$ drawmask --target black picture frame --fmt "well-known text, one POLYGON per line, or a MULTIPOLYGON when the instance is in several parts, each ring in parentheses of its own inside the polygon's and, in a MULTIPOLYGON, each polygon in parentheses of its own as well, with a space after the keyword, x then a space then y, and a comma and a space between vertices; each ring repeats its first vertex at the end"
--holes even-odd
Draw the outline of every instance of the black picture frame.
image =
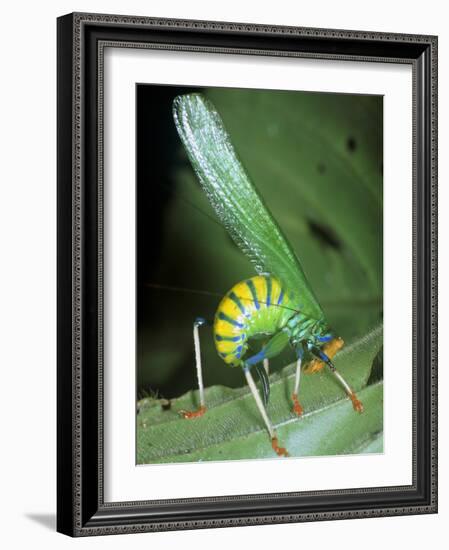
POLYGON ((57 530, 70 536, 80 536, 170 530, 414 514, 437 512, 437 147, 437 37, 431 36, 272 26, 76 13, 57 18, 58 138, 58 395, 57 530), (105 503, 103 496, 103 458, 102 269, 102 125, 100 105, 102 100, 102 48, 105 43, 114 43, 122 47, 132 46, 221 52, 225 55, 244 53, 255 55, 291 56, 411 64, 413 72, 413 267, 413 472, 413 483, 409 486, 310 492, 152 501, 133 502, 105 503))

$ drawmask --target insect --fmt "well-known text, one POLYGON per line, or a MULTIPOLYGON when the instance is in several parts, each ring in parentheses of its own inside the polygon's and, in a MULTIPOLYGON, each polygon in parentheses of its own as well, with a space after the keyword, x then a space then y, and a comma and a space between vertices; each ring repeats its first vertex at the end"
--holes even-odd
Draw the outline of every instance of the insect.
POLYGON ((316 372, 326 365, 337 379, 351 400, 355 411, 362 412, 364 407, 351 388, 334 366, 332 359, 345 343, 331 331, 321 308, 307 280, 299 260, 256 188, 250 180, 234 149, 220 116, 211 102, 201 94, 195 93, 176 97, 173 104, 173 113, 176 127, 198 179, 218 218, 233 240, 252 263, 257 274, 234 285, 225 295, 219 304, 213 322, 197 317, 193 327, 194 348, 199 391, 199 409, 192 411, 180 411, 186 419, 201 417, 206 411, 201 356, 199 328, 211 324, 217 353, 229 367, 242 369, 271 440, 272 449, 280 456, 288 456, 288 450, 280 445, 277 434, 267 412, 269 393, 268 362, 290 344, 296 355, 295 385, 291 398, 294 413, 299 416, 304 412, 299 400, 300 377, 304 359, 311 356, 313 360, 306 366, 309 371, 316 372), (249 353, 249 343, 262 338, 266 341, 256 353, 249 353), (258 390, 252 371, 258 374, 262 383, 262 396, 258 390))

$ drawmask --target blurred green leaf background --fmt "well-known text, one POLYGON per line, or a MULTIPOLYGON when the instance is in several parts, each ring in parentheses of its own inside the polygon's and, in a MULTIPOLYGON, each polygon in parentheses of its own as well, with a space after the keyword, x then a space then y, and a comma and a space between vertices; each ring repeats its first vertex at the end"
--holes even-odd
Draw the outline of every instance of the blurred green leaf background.
MULTIPOLYGON (((187 289, 224 294, 237 282, 254 274, 252 267, 219 224, 190 167, 173 123, 171 104, 177 94, 201 90, 215 105, 222 117, 241 160, 299 257, 309 281, 336 333, 350 344, 382 321, 382 201, 383 107, 382 96, 373 96, 232 89, 206 89, 140 85, 137 89, 137 165, 138 201, 137 253, 138 263, 137 288, 138 320, 137 351, 137 397, 155 396, 175 398, 196 387, 192 332, 193 321, 198 316, 212 319, 221 297, 191 292, 187 289)), ((244 386, 241 370, 228 368, 216 354, 210 329, 205 328, 201 334, 205 385, 244 386)), ((275 371, 292 362, 294 353, 288 351, 271 363, 275 371)), ((382 362, 379 354, 373 375, 376 381, 382 379, 382 362)))

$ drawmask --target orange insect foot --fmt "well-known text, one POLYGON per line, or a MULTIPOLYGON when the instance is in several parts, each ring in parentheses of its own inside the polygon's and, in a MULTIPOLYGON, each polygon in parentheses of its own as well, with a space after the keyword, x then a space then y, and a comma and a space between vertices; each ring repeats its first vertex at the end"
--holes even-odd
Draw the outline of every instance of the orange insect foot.
POLYGON ((293 411, 297 416, 301 416, 303 413, 303 408, 300 404, 298 400, 298 395, 295 393, 292 394, 292 399, 294 404, 293 407, 293 411))
POLYGON ((200 417, 204 415, 206 411, 206 407, 205 406, 201 406, 200 408, 195 411, 189 411, 183 410, 179 411, 179 413, 183 418, 187 419, 191 419, 200 417))
POLYGON ((289 456, 288 451, 287 452, 286 448, 280 447, 278 444, 278 439, 277 437, 273 437, 271 441, 272 441, 272 447, 278 456, 282 456, 287 457, 289 456))
POLYGON ((362 403, 357 397, 355 393, 354 393, 350 395, 351 402, 352 400, 353 407, 356 412, 363 413, 364 409, 364 407, 362 403))

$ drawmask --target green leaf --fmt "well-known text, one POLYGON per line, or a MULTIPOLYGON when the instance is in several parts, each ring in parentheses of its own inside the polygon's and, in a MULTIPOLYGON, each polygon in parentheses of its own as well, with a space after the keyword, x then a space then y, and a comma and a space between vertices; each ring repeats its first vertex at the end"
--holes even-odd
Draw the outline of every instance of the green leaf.
POLYGON ((354 453, 358 454, 377 453, 383 453, 383 432, 381 432, 377 434, 371 434, 359 447, 355 448, 354 453))
MULTIPOLYGON (((323 369, 317 374, 309 375, 303 374, 301 381, 300 400, 305 412, 299 419, 292 412, 291 394, 293 390, 295 365, 289 365, 280 372, 271 375, 271 394, 268 412, 277 430, 281 444, 286 446, 291 456, 313 456, 343 454, 358 452, 381 452, 381 444, 378 440, 383 424, 383 382, 378 382, 366 387, 373 361, 382 345, 382 327, 380 326, 345 348, 335 357, 335 366, 357 393, 366 408, 363 414, 356 413, 341 387, 328 369, 323 369)), ((137 422, 137 463, 164 463, 257 458, 275 458, 269 438, 252 396, 246 387, 234 389, 214 385, 206 390, 206 402, 208 409, 203 417, 189 420, 179 417, 178 410, 198 407, 198 395, 195 390, 171 401, 169 410, 165 402, 147 398, 140 401, 137 422)))

